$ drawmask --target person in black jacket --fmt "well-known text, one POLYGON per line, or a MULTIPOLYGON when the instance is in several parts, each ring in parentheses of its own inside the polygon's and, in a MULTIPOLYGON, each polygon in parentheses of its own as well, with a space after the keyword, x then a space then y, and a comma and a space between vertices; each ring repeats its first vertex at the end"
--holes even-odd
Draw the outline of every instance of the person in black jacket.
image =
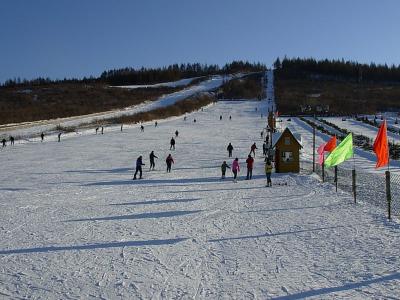
POLYGON ((171 149, 175 150, 175 139, 172 137, 170 141, 170 151, 171 149))
POLYGON ((154 170, 155 166, 155 158, 159 158, 154 154, 154 150, 153 152, 152 150, 149 156, 150 162, 150 170, 154 170))
POLYGON ((10 136, 9 141, 10 139, 10 144, 13 145, 14 145, 14 140, 15 140, 13 136, 10 136))
POLYGON ((136 170, 134 175, 133 180, 136 180, 136 176, 139 171, 140 178, 139 176, 139 179, 142 179, 142 166, 145 165, 142 161, 142 156, 140 156, 137 158, 136 165, 136 170))
POLYGON ((174 162, 174 159, 173 159, 171 154, 169 154, 166 160, 167 168, 167 172, 171 172, 171 167, 174 162))
POLYGON ((228 146, 227 145, 227 149, 229 156, 229 157, 233 157, 232 156, 233 147, 230 142, 228 146))

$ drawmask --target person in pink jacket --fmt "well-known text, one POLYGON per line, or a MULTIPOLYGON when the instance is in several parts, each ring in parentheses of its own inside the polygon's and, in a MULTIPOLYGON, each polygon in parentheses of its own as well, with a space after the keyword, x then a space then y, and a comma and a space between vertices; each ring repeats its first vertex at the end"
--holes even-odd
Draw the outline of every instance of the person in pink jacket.
POLYGON ((232 164, 231 168, 234 175, 234 180, 236 183, 237 173, 240 172, 240 168, 238 160, 238 158, 235 158, 232 164))

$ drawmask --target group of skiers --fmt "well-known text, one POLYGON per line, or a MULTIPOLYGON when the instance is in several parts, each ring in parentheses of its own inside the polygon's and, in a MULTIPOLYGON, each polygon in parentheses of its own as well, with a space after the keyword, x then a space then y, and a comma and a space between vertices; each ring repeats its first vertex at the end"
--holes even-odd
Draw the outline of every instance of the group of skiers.
MULTIPOLYGON (((237 157, 233 160, 231 168, 224 160, 221 166, 221 179, 226 179, 226 173, 227 169, 231 169, 233 174, 233 178, 234 182, 237 182, 237 176, 240 171, 239 159, 237 157)), ((269 156, 267 151, 264 150, 266 147, 266 142, 264 142, 263 148, 263 154, 265 157, 265 164, 264 168, 267 179, 267 186, 272 186, 271 175, 273 167, 272 164, 272 156, 269 156)), ((251 154, 255 157, 255 150, 258 149, 255 142, 250 146, 250 152, 246 160, 247 171, 246 180, 251 180, 253 171, 254 163, 254 159, 251 154)), ((228 155, 230 157, 232 157, 233 147, 230 142, 227 147, 228 155)))
MULTIPOLYGON (((4 137, 1 141, 2 145, 2 147, 6 147, 7 143, 7 141, 4 137)), ((14 145, 14 142, 15 140, 13 136, 10 136, 9 139, 11 145, 14 145)))
MULTIPOLYGON (((137 158, 136 163, 136 167, 134 175, 133 180, 136 180, 137 178, 138 172, 139 174, 139 179, 142 179, 142 166, 144 166, 142 154, 137 158)), ((149 154, 150 166, 149 171, 154 170, 155 168, 155 159, 158 158, 154 153, 154 151, 151 151, 150 156, 149 154)), ((172 165, 174 162, 174 160, 171 154, 169 154, 166 159, 167 171, 169 174, 171 171, 172 165)))

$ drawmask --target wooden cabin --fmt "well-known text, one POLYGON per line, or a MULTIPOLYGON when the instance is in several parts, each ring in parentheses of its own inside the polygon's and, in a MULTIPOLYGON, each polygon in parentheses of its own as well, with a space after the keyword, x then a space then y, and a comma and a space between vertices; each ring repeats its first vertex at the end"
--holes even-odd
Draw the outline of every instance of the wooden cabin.
POLYGON ((275 171, 278 173, 289 173, 287 172, 300 173, 300 150, 302 147, 301 142, 301 138, 299 135, 295 135, 287 128, 281 133, 275 134, 273 138, 273 142, 272 147, 275 148, 275 171))

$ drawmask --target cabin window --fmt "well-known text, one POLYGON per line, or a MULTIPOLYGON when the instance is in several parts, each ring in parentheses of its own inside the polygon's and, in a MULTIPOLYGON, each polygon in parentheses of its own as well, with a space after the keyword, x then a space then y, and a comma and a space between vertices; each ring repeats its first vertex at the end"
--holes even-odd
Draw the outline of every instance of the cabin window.
POLYGON ((288 151, 284 151, 283 153, 282 151, 282 161, 285 162, 289 162, 293 161, 293 152, 288 151))
POLYGON ((290 137, 285 137, 284 140, 284 144, 286 145, 290 145, 290 137))

